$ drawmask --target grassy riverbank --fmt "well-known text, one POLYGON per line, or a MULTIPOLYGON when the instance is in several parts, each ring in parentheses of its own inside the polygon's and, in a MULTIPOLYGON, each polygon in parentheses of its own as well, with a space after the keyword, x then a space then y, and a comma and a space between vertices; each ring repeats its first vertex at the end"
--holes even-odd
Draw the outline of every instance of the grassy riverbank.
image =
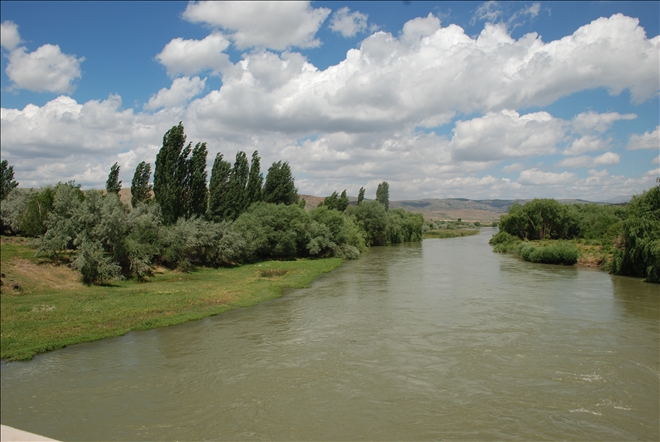
POLYGON ((313 260, 271 261, 231 268, 210 269, 204 268, 188 273, 184 273, 158 268, 148 282, 116 281, 104 286, 86 286, 80 282, 80 274, 61 263, 34 257, 35 249, 26 239, 2 237, 1 340, 1 359, 6 360, 27 360, 37 354, 69 345, 122 335, 132 330, 141 330, 177 324, 219 314, 232 309, 249 306, 281 296, 281 290, 286 287, 297 288, 308 286, 314 278, 339 266, 343 260, 337 258, 313 260))
POLYGON ((479 233, 479 230, 469 229, 440 229, 436 230, 429 230, 423 233, 423 239, 438 238, 449 238, 469 236, 476 235, 479 233))

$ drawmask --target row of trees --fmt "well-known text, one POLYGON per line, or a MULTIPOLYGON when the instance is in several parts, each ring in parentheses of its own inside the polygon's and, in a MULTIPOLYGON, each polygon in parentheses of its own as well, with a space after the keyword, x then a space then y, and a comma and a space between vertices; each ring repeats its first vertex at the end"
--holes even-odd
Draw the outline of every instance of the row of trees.
POLYGON ((74 181, 38 189, 19 189, 13 179, 13 168, 3 162, 3 193, 9 189, 2 203, 2 227, 4 231, 40 238, 38 253, 47 256, 70 256, 72 267, 80 271, 86 283, 98 283, 114 278, 128 277, 147 278, 154 264, 187 270, 194 266, 227 266, 267 259, 286 259, 335 256, 355 259, 366 247, 422 240, 423 216, 401 210, 387 211, 387 206, 378 201, 364 201, 364 188, 360 192, 359 205, 349 207, 346 192, 327 199, 325 204, 311 211, 305 210, 304 200, 298 203, 297 189, 288 163, 279 161, 270 166, 265 181, 261 172, 259 154, 254 151, 250 165, 245 152, 238 152, 233 166, 219 154, 215 157, 208 189, 206 169, 206 143, 186 144, 183 127, 181 123, 166 133, 155 163, 154 182, 150 184, 151 166, 143 161, 137 166, 131 185, 131 206, 123 204, 119 197, 121 186, 118 163, 112 166, 106 182, 106 192, 94 190, 84 191, 74 181))
MULTIPOLYGON (((655 186, 649 190, 637 195, 626 206, 587 204, 562 204, 552 199, 535 199, 522 205, 516 203, 500 221, 500 232, 490 241, 496 251, 511 248, 517 240, 539 240, 550 239, 569 240, 578 239, 595 240, 605 247, 610 247, 614 249, 611 271, 616 274, 642 277, 651 282, 660 282, 660 186, 655 186)), ((516 245, 522 252, 523 245, 516 245)))

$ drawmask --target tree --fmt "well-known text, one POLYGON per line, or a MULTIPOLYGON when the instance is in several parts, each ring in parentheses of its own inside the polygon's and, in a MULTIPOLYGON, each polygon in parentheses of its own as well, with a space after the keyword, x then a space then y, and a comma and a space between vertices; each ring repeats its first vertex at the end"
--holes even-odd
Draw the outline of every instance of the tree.
POLYGON ((106 190, 108 194, 113 193, 118 194, 121 188, 121 184, 122 182, 119 178, 120 167, 117 162, 111 167, 111 169, 106 182, 106 190))
POLYGON ((378 185, 376 196, 376 200, 384 206, 386 211, 389 210, 389 187, 388 183, 384 181, 378 185))
POLYGON ((1 164, 0 162, 2 172, 0 194, 0 200, 4 200, 11 190, 18 186, 18 182, 14 181, 14 173, 13 166, 9 166, 7 160, 2 160, 1 164))
POLYGON ((361 187, 359 191, 357 202, 357 205, 360 205, 364 199, 365 194, 365 190, 364 187, 361 187))
POLYGON ((149 184, 151 173, 151 167, 149 163, 142 161, 136 168, 134 176, 131 185, 131 203, 133 207, 137 207, 138 204, 149 201, 151 197, 152 186, 149 184))
POLYGON ((229 207, 228 202, 229 182, 229 178, 231 170, 231 164, 223 159, 223 155, 219 152, 214 160, 209 187, 209 201, 207 214, 207 218, 214 221, 219 222, 227 218, 226 213, 229 207))
POLYGON ((185 215, 185 207, 183 203, 185 195, 185 181, 187 174, 187 158, 191 149, 191 144, 184 148, 186 139, 181 121, 178 126, 174 126, 163 136, 163 144, 156 158, 154 176, 154 184, 153 189, 156 200, 161 207, 164 224, 173 224, 181 216, 185 215))
POLYGON ((263 176, 260 170, 260 158, 258 155, 258 151, 253 151, 247 186, 247 205, 248 207, 253 203, 261 201, 261 192, 263 184, 263 176))
POLYGON ((377 201, 365 201, 358 206, 353 206, 348 209, 348 216, 354 216, 357 222, 363 230, 363 235, 367 246, 383 246, 387 244, 387 235, 388 215, 383 205, 377 201))
POLYGON ((346 190, 343 190, 338 200, 337 206, 337 210, 341 212, 345 211, 349 204, 349 200, 347 196, 346 190))
POLYGON ((660 186, 655 186, 649 190, 633 197, 627 207, 627 217, 622 223, 619 236, 615 244, 616 248, 612 265, 612 273, 631 276, 645 277, 647 282, 660 283, 660 186))
POLYGON ((337 210, 338 206, 339 198, 339 196, 335 190, 331 195, 325 198, 319 205, 320 206, 324 206, 328 208, 330 210, 337 210))
POLYGON ((207 212, 208 190, 206 185, 207 179, 206 165, 208 150, 207 152, 206 143, 198 143, 192 151, 192 155, 188 162, 187 172, 187 188, 188 192, 186 217, 198 216, 202 216, 207 212))
POLYGON ((297 191, 289 164, 285 162, 278 161, 269 168, 262 193, 262 198, 264 202, 279 204, 294 204, 298 199, 297 191))
POLYGON ((231 220, 235 220, 238 216, 246 210, 248 206, 248 201, 246 193, 246 189, 249 176, 249 167, 247 157, 244 151, 239 151, 236 155, 236 159, 230 174, 229 179, 228 204, 228 212, 226 217, 231 220))

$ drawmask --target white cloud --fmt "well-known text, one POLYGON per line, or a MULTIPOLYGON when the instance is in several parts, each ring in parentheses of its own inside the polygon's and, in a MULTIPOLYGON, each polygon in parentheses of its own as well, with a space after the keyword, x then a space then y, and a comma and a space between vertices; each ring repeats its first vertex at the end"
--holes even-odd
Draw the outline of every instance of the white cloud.
POLYGON ((603 139, 596 136, 587 135, 582 137, 581 137, 574 140, 569 148, 565 149, 562 153, 565 155, 579 155, 588 152, 594 151, 601 150, 607 147, 607 143, 603 139))
POLYGON ((1 119, 2 123, 2 150, 11 152, 13 156, 32 160, 36 162, 45 161, 50 165, 54 159, 60 159, 73 155, 86 155, 109 154, 121 149, 125 143, 140 137, 140 132, 149 131, 148 137, 157 134, 137 122, 133 110, 120 110, 121 98, 115 94, 102 101, 92 100, 80 105, 72 97, 60 96, 40 107, 30 104, 22 110, 12 109, 2 109, 1 119))
POLYGON ((367 30, 367 25, 368 15, 357 11, 351 13, 349 7, 344 7, 335 12, 332 16, 329 27, 335 32, 340 34, 344 37, 353 37, 358 34, 367 30))
POLYGON ((522 158, 555 153, 557 143, 565 137, 562 120, 555 119, 546 112, 532 113, 520 116, 516 111, 505 111, 497 113, 489 113, 483 117, 465 121, 458 121, 455 126, 451 143, 453 159, 463 161, 474 161, 497 160, 511 158, 522 158))
POLYGON ((492 23, 496 21, 501 17, 502 13, 500 9, 497 1, 492 1, 492 0, 484 3, 478 7, 473 16, 471 20, 471 24, 474 25, 478 21, 486 21, 492 23))
POLYGON ((561 173, 545 172, 541 171, 536 168, 531 169, 522 171, 518 180, 518 183, 526 185, 564 185, 575 180, 575 174, 566 172, 561 173))
POLYGON ((437 32, 441 27, 441 20, 435 16, 430 12, 427 17, 421 17, 410 20, 404 24, 402 32, 401 31, 400 41, 405 44, 413 47, 418 46, 423 43, 429 43, 423 38, 431 36, 437 32))
POLYGON ((150 98, 148 102, 144 107, 146 109, 157 109, 163 107, 172 107, 184 105, 193 97, 199 94, 204 90, 206 79, 201 79, 197 76, 192 78, 188 77, 179 78, 174 80, 170 88, 163 88, 156 94, 150 98))
POLYGON ((653 164, 660 164, 660 155, 655 157, 654 158, 652 161, 653 164))
POLYGON ((524 165, 521 163, 513 163, 513 164, 506 166, 501 169, 504 173, 518 172, 524 169, 524 165))
POLYGON ((47 44, 28 54, 25 47, 20 47, 10 52, 8 56, 9 62, 6 69, 7 76, 14 83, 14 87, 40 92, 71 93, 75 88, 72 82, 81 77, 80 64, 85 59, 62 53, 58 45, 47 44))
POLYGON ((210 70, 214 72, 219 72, 231 66, 228 55, 222 52, 229 46, 229 42, 224 36, 219 33, 213 33, 202 40, 185 40, 181 38, 176 38, 170 41, 156 57, 157 60, 167 68, 167 71, 170 76, 181 74, 189 76, 203 71, 210 70))
POLYGON ((326 8, 312 8, 308 1, 274 2, 244 2, 190 2, 182 15, 185 19, 194 23, 203 23, 213 26, 222 28, 231 33, 228 37, 232 40, 238 49, 258 47, 282 50, 292 47, 307 48, 320 46, 321 42, 314 38, 317 32, 331 11, 326 8))
POLYGON ((660 149, 660 126, 657 126, 654 131, 648 133, 648 131, 641 135, 636 134, 632 134, 629 139, 626 149, 632 150, 643 149, 660 149))
POLYGON ((565 159, 558 163, 558 166, 562 167, 581 168, 592 167, 602 165, 609 165, 618 164, 620 161, 620 157, 618 154, 611 152, 606 152, 604 154, 594 157, 584 155, 565 159))
POLYGON ((18 32, 18 26, 14 22, 10 21, 3 21, 0 25, 0 43, 1 47, 5 49, 10 51, 15 49, 21 42, 20 36, 18 32))
MULTIPOLYGON (((273 54, 262 50, 244 55, 244 60, 223 71, 223 87, 192 104, 202 119, 211 118, 210 125, 222 120, 238 129, 263 129, 299 134, 310 132, 401 130, 412 125, 429 126, 446 123, 455 113, 493 112, 543 105, 578 91, 602 86, 617 92, 629 87, 636 99, 641 100, 654 95, 659 81, 657 68, 660 37, 648 40, 635 19, 617 15, 583 26, 572 36, 545 44, 532 33, 516 41, 501 27, 488 25, 477 38, 468 37, 456 24, 441 28, 438 18, 431 16, 407 22, 399 38, 384 32, 377 32, 365 39, 358 49, 350 49, 345 60, 322 71, 318 70, 299 54, 273 54), (266 59, 271 67, 264 73, 262 66, 266 59), (650 89, 645 85, 655 83, 656 87, 650 89), (273 83, 266 77, 277 77, 273 83)), ((634 115, 588 113, 575 120, 574 125, 582 130, 599 131, 618 119, 629 119, 634 115)))
POLYGON ((584 134, 592 132, 598 132, 602 133, 608 130, 615 121, 622 120, 632 120, 637 118, 637 114, 620 114, 617 112, 612 112, 600 114, 592 111, 577 114, 572 121, 573 126, 573 130, 579 133, 584 134))

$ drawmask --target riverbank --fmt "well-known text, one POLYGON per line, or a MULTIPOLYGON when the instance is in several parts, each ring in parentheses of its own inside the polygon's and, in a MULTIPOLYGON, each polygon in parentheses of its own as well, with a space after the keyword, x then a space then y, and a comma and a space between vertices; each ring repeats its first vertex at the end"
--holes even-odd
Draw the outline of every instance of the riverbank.
POLYGON ((479 234, 479 230, 469 229, 439 229, 435 230, 429 230, 423 233, 423 239, 440 238, 451 238, 469 236, 475 235, 479 234))
POLYGON ((85 286, 80 280, 80 274, 55 261, 34 257, 35 249, 28 239, 2 237, 1 242, 2 283, 1 292, 1 360, 28 360, 37 354, 74 344, 122 335, 133 330, 143 330, 178 324, 219 314, 233 309, 250 306, 281 296, 282 288, 299 288, 307 286, 318 276, 334 269, 343 262, 339 258, 287 261, 271 261, 231 268, 199 268, 189 274, 158 267, 148 282, 139 283, 134 280, 113 282, 103 286, 85 286))

